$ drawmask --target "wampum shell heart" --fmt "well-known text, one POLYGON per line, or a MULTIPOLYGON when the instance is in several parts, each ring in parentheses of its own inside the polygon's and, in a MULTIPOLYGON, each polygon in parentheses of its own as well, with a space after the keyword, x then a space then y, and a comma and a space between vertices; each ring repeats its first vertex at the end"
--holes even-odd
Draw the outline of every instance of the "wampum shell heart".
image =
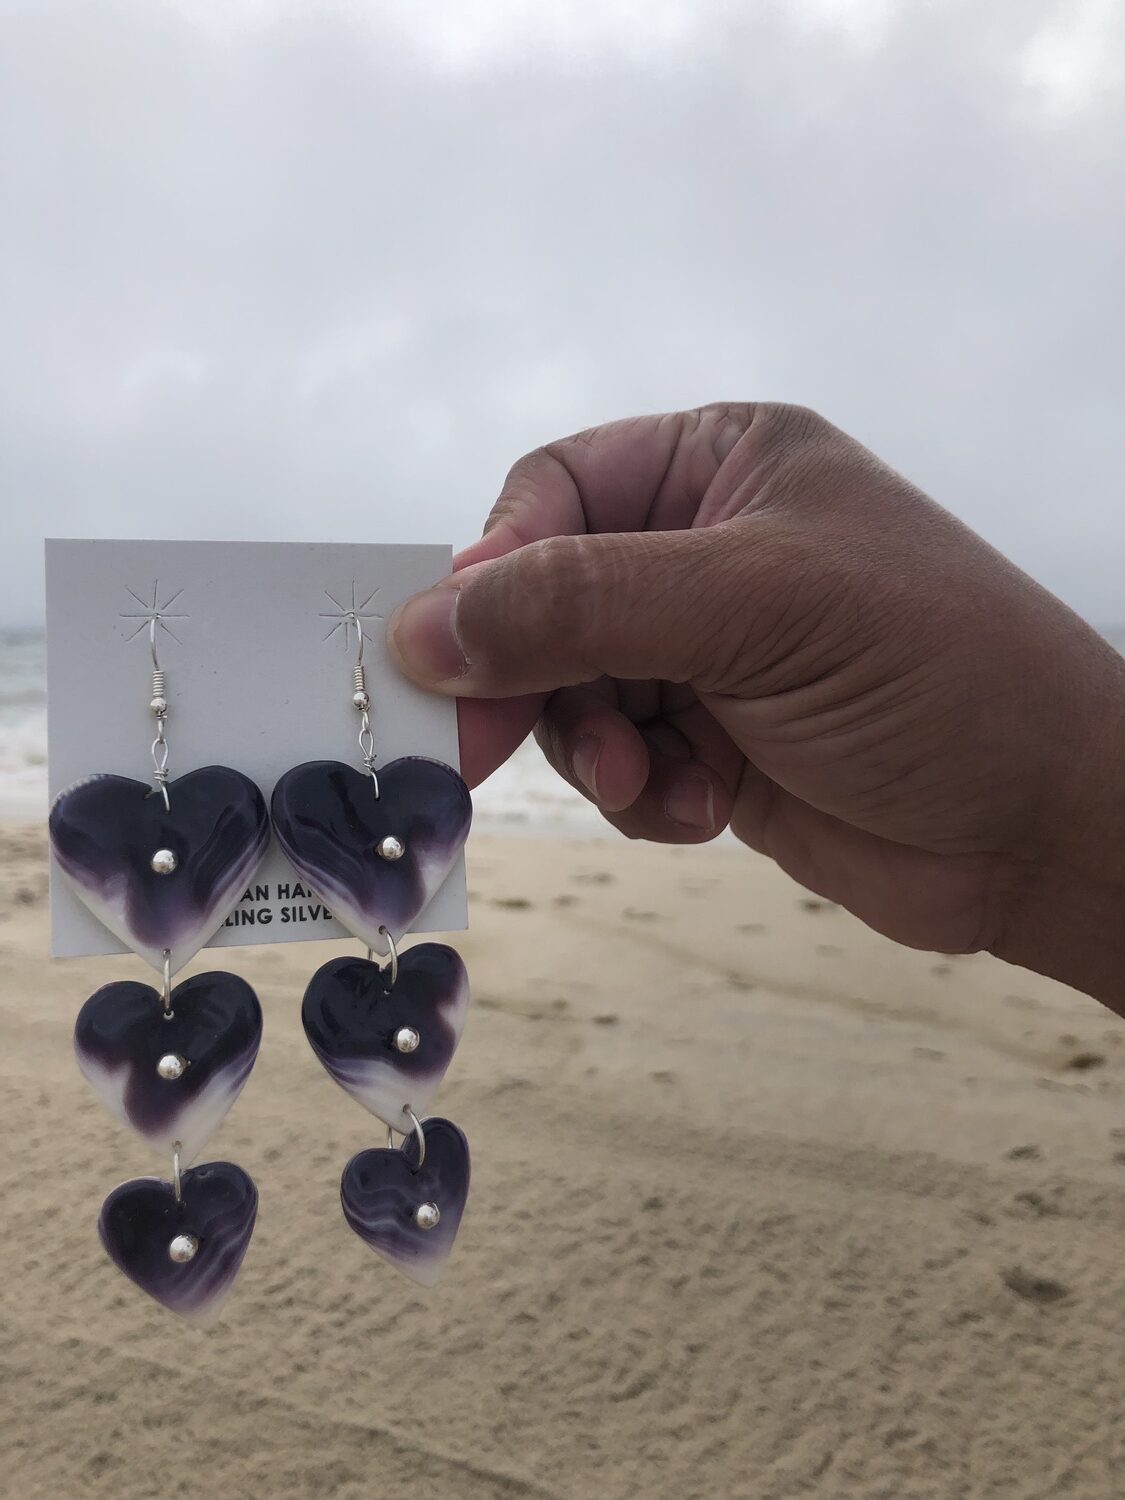
POLYGON ((141 1178, 125 1182, 111 1192, 103 1204, 98 1225, 103 1246, 117 1267, 149 1296, 193 1323, 213 1323, 238 1271, 253 1232, 259 1198, 254 1183, 241 1168, 226 1161, 202 1164, 181 1174, 182 1201, 177 1203, 172 1183, 155 1178, 141 1178), (174 1238, 191 1234, 198 1242, 194 1255, 183 1263, 173 1260, 169 1252, 174 1238))
POLYGON ((262 1013, 256 994, 244 980, 230 973, 212 972, 192 976, 172 989, 170 1013, 166 1018, 159 991, 133 980, 105 984, 86 1001, 77 1018, 74 1039, 79 1069, 111 1112, 166 1156, 179 1144, 183 1163, 193 1161, 239 1095, 256 1058, 262 1031, 262 1013), (178 1056, 186 1065, 178 1078, 163 1078, 156 1068, 161 1057, 178 1056))
POLYGON ((446 945, 422 943, 401 954, 393 988, 388 970, 364 958, 346 957, 332 960, 313 974, 302 1002, 302 1020, 308 1040, 329 1075, 369 1111, 398 1131, 411 1129, 403 1105, 423 1116, 451 1061, 463 1028, 469 997, 468 975, 458 953, 446 945), (420 1039, 414 1052, 398 1051, 393 1038, 402 1027, 414 1028, 420 1039))
POLYGON ((467 837, 473 812, 467 785, 451 767, 424 757, 403 757, 378 770, 378 798, 370 776, 338 761, 312 761, 285 772, 275 786, 270 809, 279 843, 293 866, 351 933, 377 952, 388 951, 379 927, 385 926, 397 941, 406 932, 448 876, 467 837), (403 845, 401 857, 389 860, 378 853, 380 842, 391 835, 403 845))
POLYGON ((52 806, 49 822, 51 843, 58 865, 83 903, 115 936, 159 971, 167 949, 173 973, 197 952, 229 915, 265 852, 270 832, 264 800, 256 784, 228 767, 210 766, 189 773, 168 784, 170 808, 166 812, 162 795, 149 784, 112 774, 93 775, 62 792, 52 806), (152 858, 158 850, 172 851, 176 867, 164 875, 152 870, 152 858))
POLYGON ((468 1143, 462 1131, 450 1121, 436 1117, 422 1123, 426 1151, 422 1166, 418 1168, 418 1143, 413 1135, 406 1138, 401 1149, 375 1148, 359 1152, 345 1167, 341 1182, 341 1207, 350 1226, 369 1246, 415 1282, 431 1287, 439 1280, 459 1227, 469 1189, 470 1163, 468 1143), (435 1204, 441 1218, 433 1228, 424 1229, 415 1222, 414 1214, 421 1204, 435 1204))

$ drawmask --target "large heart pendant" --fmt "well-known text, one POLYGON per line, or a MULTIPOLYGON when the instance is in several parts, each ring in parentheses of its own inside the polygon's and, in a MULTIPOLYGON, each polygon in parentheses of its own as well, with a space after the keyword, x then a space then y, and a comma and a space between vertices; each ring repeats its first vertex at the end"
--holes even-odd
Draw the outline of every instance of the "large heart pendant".
POLYGON ((446 945, 422 943, 401 954, 393 987, 388 972, 366 959, 351 957, 334 959, 315 972, 303 997, 302 1020, 308 1040, 329 1075, 361 1104, 395 1130, 404 1131, 410 1128, 404 1105, 423 1116, 445 1073, 462 1032, 469 996, 468 977, 459 955, 446 945))
POLYGON ((375 1148, 359 1152, 345 1167, 341 1182, 341 1204, 349 1225, 369 1246, 417 1283, 430 1287, 438 1282, 458 1231, 468 1192, 470 1173, 469 1145, 462 1131, 451 1121, 434 1117, 421 1125, 426 1147, 422 1166, 418 1166, 419 1147, 415 1136, 407 1137, 401 1149, 375 1148))
POLYGON ((231 973, 213 972, 193 976, 173 988, 167 1013, 156 989, 131 980, 105 984, 86 1001, 77 1018, 74 1040, 79 1068, 110 1111, 164 1154, 171 1154, 178 1144, 183 1162, 192 1162, 237 1098, 256 1059, 262 1031, 262 1013, 254 992, 246 982, 231 973))
POLYGON ((168 785, 170 810, 148 784, 112 774, 94 775, 61 793, 50 810, 50 841, 59 866, 84 904, 121 941, 160 971, 167 951, 172 972, 178 971, 209 939, 233 909, 266 850, 270 829, 261 791, 247 777, 227 767, 211 766, 191 772, 168 785))
POLYGON ((273 792, 271 812, 279 843, 295 869, 353 935, 376 951, 386 952, 383 927, 398 941, 412 925, 450 873, 469 832, 472 812, 470 793, 460 776, 445 764, 420 757, 405 757, 389 764, 378 772, 378 797, 372 777, 337 761, 308 762, 283 774, 273 792))
POLYGON ((172 1183, 154 1178, 133 1179, 119 1186, 104 1200, 98 1227, 103 1246, 118 1268, 150 1296, 174 1312, 201 1325, 215 1320, 243 1259, 253 1231, 259 1198, 254 1183, 243 1170, 230 1162, 208 1162, 182 1174, 180 1202, 172 1183))

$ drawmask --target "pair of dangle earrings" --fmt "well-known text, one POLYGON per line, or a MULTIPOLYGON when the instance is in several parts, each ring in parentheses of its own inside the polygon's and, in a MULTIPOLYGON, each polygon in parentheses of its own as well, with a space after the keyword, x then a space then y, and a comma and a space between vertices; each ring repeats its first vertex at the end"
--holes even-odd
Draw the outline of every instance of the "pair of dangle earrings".
POLYGON ((130 980, 107 983, 84 1002, 73 1036, 78 1067, 110 1110, 171 1162, 171 1177, 130 1179, 107 1196, 97 1222, 103 1246, 118 1268, 154 1299, 195 1323, 213 1322, 242 1262, 257 1218, 258 1190, 244 1169, 223 1160, 191 1165, 239 1095, 255 1062, 262 1033, 262 1009, 252 988, 235 974, 209 971, 173 984, 173 977, 220 928, 245 891, 269 844, 271 818, 280 846, 298 874, 367 950, 367 957, 334 958, 315 973, 303 998, 302 1019, 308 1040, 330 1077, 387 1126, 387 1146, 362 1151, 347 1163, 340 1185, 346 1221, 368 1245, 422 1285, 437 1282, 457 1233, 469 1186, 469 1151, 463 1132, 448 1120, 423 1116, 459 1041, 468 1002, 468 976, 456 951, 428 942, 401 952, 398 944, 449 874, 469 833, 472 800, 460 775, 439 761, 407 756, 376 771, 360 622, 352 701, 360 719, 361 771, 337 761, 312 761, 284 773, 274 788, 270 813, 256 783, 229 767, 209 766, 170 779, 166 677, 158 662, 157 633, 163 623, 155 598, 146 619, 152 660, 153 784, 114 774, 94 774, 62 792, 52 805, 48 830, 57 865, 78 897, 110 932, 158 971, 160 988, 130 980))

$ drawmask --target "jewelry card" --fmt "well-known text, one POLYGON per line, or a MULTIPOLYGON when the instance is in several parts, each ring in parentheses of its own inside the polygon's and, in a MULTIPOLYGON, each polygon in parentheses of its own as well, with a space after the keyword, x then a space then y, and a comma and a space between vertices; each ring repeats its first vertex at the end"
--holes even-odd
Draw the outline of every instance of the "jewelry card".
MULTIPOLYGON (((455 768, 459 766, 455 703, 421 692, 396 673, 384 644, 385 622, 399 603, 449 573, 452 548, 438 545, 255 543, 74 540, 47 541, 48 771, 50 798, 85 777, 106 771, 152 783, 165 748, 153 751, 152 644, 165 678, 167 767, 171 779, 204 766, 232 766, 258 785, 268 805, 277 778, 308 760, 339 760, 363 770, 353 678, 360 629, 376 769, 402 756, 426 756, 455 768)), ((206 945, 221 947, 348 937, 347 932, 298 876, 274 841, 233 912, 206 945)), ((59 958, 126 951, 51 869, 51 953, 59 958)), ((416 933, 461 930, 468 924, 464 864, 459 854, 450 873, 412 927, 416 933)))

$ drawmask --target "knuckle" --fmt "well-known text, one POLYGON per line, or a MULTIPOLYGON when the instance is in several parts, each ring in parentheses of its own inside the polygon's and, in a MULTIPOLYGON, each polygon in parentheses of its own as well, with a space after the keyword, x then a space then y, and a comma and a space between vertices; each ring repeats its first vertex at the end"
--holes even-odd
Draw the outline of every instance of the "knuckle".
POLYGON ((569 620, 576 614, 580 619, 584 609, 589 606, 594 590, 594 572, 589 554, 589 538, 563 536, 544 539, 528 545, 513 556, 511 585, 514 603, 520 605, 520 619, 531 617, 547 621, 562 619, 569 620))
POLYGON ((557 646, 573 640, 574 628, 595 589, 581 547, 582 538, 559 537, 532 542, 465 576, 459 609, 459 623, 467 654, 491 675, 506 677, 520 662, 557 655, 557 646))
POLYGON ((522 546, 532 540, 534 532, 529 520, 538 507, 544 480, 548 475, 548 471, 556 466, 545 448, 539 448, 521 457, 509 470, 499 495, 490 511, 484 527, 485 535, 502 526, 511 536, 515 543, 522 546))
POLYGON ((755 429, 764 441, 795 447, 818 441, 830 428, 830 424, 818 413, 809 407, 787 403, 763 403, 757 409, 755 417, 755 429))
POLYGON ((638 584, 649 578, 655 588, 661 566, 655 556, 657 537, 605 535, 557 536, 533 544, 513 556, 511 609, 544 647, 565 638, 567 659, 574 664, 572 681, 587 681, 599 676, 598 646, 614 634, 617 617, 637 596, 638 584))

